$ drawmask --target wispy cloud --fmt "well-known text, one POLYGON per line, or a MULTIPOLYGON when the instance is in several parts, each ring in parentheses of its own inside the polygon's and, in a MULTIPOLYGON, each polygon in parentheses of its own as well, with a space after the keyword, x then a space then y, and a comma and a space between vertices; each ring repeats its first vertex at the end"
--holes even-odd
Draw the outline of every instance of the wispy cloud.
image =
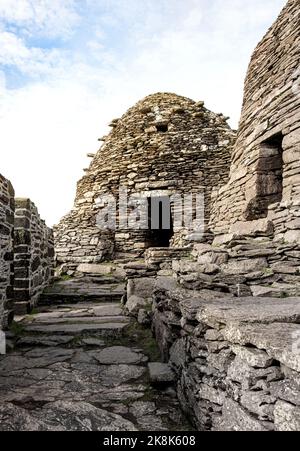
POLYGON ((97 137, 107 132, 107 124, 144 96, 156 91, 171 91, 197 99, 204 99, 209 108, 232 116, 232 126, 237 126, 242 98, 243 81, 250 55, 255 45, 276 17, 286 0, 144 0, 0 0, 0 146, 1 150, 0 171, 11 178, 19 195, 32 197, 50 223, 54 222, 71 207, 76 181, 88 163, 85 153, 97 150, 97 137))
POLYGON ((28 36, 36 36, 37 33, 42 36, 55 37, 65 37, 69 35, 74 27, 80 22, 80 15, 77 13, 76 0, 0 0, 0 19, 13 29, 17 27, 19 31, 24 33, 28 36))

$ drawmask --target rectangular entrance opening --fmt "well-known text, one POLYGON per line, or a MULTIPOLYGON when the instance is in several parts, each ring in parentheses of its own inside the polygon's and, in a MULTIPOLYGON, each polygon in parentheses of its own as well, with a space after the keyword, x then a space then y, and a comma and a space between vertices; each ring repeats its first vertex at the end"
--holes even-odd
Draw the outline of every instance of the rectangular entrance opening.
POLYGON ((173 236, 173 225, 171 209, 171 203, 169 197, 165 196, 166 197, 156 197, 148 198, 148 225, 149 227, 148 232, 147 243, 147 247, 170 247, 170 241, 173 236))
POLYGON ((261 143, 259 151, 260 155, 257 164, 255 172, 255 185, 256 195, 248 204, 245 216, 247 220, 254 220, 267 217, 268 213, 268 207, 274 203, 281 202, 283 189, 283 149, 282 147, 283 137, 282 133, 280 133, 261 143))

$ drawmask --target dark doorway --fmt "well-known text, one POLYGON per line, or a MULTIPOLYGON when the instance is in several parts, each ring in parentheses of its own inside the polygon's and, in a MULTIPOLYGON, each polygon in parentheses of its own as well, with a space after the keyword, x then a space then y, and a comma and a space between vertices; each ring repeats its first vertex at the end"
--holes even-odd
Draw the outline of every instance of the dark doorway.
POLYGON ((147 247, 170 247, 170 241, 173 235, 173 224, 171 210, 171 203, 169 197, 153 197, 148 199, 148 221, 149 227, 147 241, 147 247))
POLYGON ((274 203, 281 202, 282 198, 283 184, 283 151, 282 146, 283 136, 281 133, 276 135, 260 144, 259 156, 255 170, 255 182, 254 189, 256 193, 255 197, 248 204, 245 216, 247 220, 254 220, 267 217, 268 213, 268 207, 274 203))
POLYGON ((157 131, 160 133, 167 133, 168 131, 168 125, 166 124, 158 124, 157 126, 156 124, 157 131))

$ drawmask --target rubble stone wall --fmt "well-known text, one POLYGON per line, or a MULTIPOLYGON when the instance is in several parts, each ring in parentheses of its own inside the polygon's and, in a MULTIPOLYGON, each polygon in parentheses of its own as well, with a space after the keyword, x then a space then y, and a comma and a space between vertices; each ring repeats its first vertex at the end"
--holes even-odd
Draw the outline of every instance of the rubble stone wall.
POLYGON ((230 227, 237 221, 250 221, 267 217, 273 221, 275 239, 283 239, 288 242, 300 240, 299 208, 300 204, 300 39, 299 0, 289 0, 278 19, 257 47, 253 54, 246 79, 244 101, 237 142, 233 151, 229 182, 216 193, 210 223, 215 233, 221 234, 230 232, 230 227))
POLYGON ((9 322, 12 320, 13 298, 13 279, 14 275, 13 256, 13 238, 14 216, 14 190, 10 182, 0 175, 0 330, 7 327, 9 322))
MULTIPOLYGON (((230 129, 223 115, 213 113, 206 109, 203 102, 196 102, 173 94, 161 93, 147 97, 132 108, 121 118, 112 122, 113 131, 101 140, 105 142, 93 158, 86 174, 78 184, 74 209, 60 223, 55 229, 56 252, 58 263, 95 263, 112 256, 113 251, 139 253, 151 246, 148 230, 132 230, 123 226, 110 235, 99 230, 96 225, 96 216, 104 206, 97 201, 102 194, 112 194, 119 201, 119 186, 125 187, 129 196, 136 194, 143 198, 170 196, 176 193, 180 194, 203 193, 205 197, 205 219, 207 224, 209 219, 212 190, 224 185, 228 180, 231 150, 236 138, 235 132, 230 129)), ((175 233, 172 244, 181 245, 188 232, 181 226, 175 233)), ((130 208, 125 213, 121 213, 119 219, 130 213, 130 208)))
POLYGON ((300 245, 295 243, 277 243, 270 239, 256 241, 254 238, 239 238, 222 247, 217 247, 205 244, 196 244, 192 252, 192 258, 188 260, 173 261, 173 272, 180 286, 192 290, 198 290, 207 289, 230 294, 238 297, 249 296, 285 297, 300 296, 300 245))
POLYGON ((215 246, 205 243, 194 245, 193 249, 147 249, 144 262, 131 263, 125 266, 127 278, 127 295, 126 310, 145 326, 151 325, 164 361, 169 363, 176 373, 178 382, 177 389, 181 405, 199 430, 278 431, 298 431, 300 427, 300 272, 300 244, 275 243, 270 237, 244 237, 240 236, 221 246, 215 246))
POLYGON ((268 298, 255 298, 232 299, 221 295, 212 297, 209 292, 194 293, 181 289, 170 291, 160 290, 155 293, 153 311, 153 329, 165 361, 170 363, 178 378, 177 392, 182 406, 198 430, 236 431, 299 431, 300 427, 300 331, 299 327, 300 311, 299 298, 280 299, 268 298))
POLYGON ((29 310, 37 303, 39 296, 54 276, 54 242, 52 230, 48 228, 44 221, 41 219, 37 209, 33 202, 28 199, 16 199, 14 246, 15 284, 14 285, 15 307, 18 312, 29 310))

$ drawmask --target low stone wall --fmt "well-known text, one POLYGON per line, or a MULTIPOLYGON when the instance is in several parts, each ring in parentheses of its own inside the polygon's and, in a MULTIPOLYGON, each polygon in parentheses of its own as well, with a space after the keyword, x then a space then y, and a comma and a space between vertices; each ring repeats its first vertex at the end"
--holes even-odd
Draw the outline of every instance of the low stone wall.
POLYGON ((79 264, 97 264, 107 260, 112 260, 114 249, 114 235, 109 232, 100 231, 96 225, 92 226, 86 219, 77 217, 76 211, 73 211, 62 220, 60 226, 55 226, 54 230, 56 259, 58 264, 65 264, 66 267, 74 271, 79 264))
POLYGON ((124 266, 127 282, 127 293, 125 301, 129 314, 139 317, 140 323, 149 323, 150 317, 149 310, 151 310, 152 296, 155 291, 160 288, 171 290, 177 288, 177 282, 172 270, 172 264, 175 260, 189 256, 191 252, 191 248, 151 248, 145 251, 145 261, 132 262, 124 266))
POLYGON ((0 329, 5 328, 12 319, 13 285, 13 277, 14 273, 13 260, 13 235, 14 213, 14 191, 10 182, 0 175, 0 329))
POLYGON ((198 293, 193 293, 188 290, 179 289, 174 291, 159 290, 154 294, 153 317, 153 329, 165 361, 169 361, 178 378, 178 395, 183 408, 199 430, 240 431, 298 431, 300 427, 300 298, 279 299, 269 298, 248 298, 238 299, 204 290, 198 293))
POLYGON ((215 240, 213 245, 206 243, 194 245, 194 249, 149 249, 146 253, 144 263, 131 263, 125 267, 128 281, 126 309, 144 325, 151 325, 164 361, 169 362, 176 373, 178 382, 178 395, 183 408, 199 430, 279 430, 300 430, 300 296, 300 251, 299 245, 272 241, 269 235, 271 231, 268 221, 257 222, 255 234, 249 224, 248 236, 242 236, 238 227, 232 234, 222 237, 222 241, 215 240))
POLYGON ((30 310, 34 307, 38 300, 39 296, 51 280, 54 274, 54 243, 52 230, 48 228, 44 221, 40 217, 36 206, 28 199, 16 199, 15 224, 14 240, 15 240, 14 248, 15 282, 14 286, 15 304, 15 310, 19 313, 30 310))
POLYGON ((229 293, 238 297, 249 296, 266 296, 279 297, 300 296, 300 245, 296 243, 290 244, 283 242, 275 242, 267 238, 249 238, 237 236, 229 236, 230 240, 225 246, 220 245, 196 244, 190 259, 173 262, 173 271, 179 283, 182 287, 194 290, 209 289, 219 292, 229 293))

